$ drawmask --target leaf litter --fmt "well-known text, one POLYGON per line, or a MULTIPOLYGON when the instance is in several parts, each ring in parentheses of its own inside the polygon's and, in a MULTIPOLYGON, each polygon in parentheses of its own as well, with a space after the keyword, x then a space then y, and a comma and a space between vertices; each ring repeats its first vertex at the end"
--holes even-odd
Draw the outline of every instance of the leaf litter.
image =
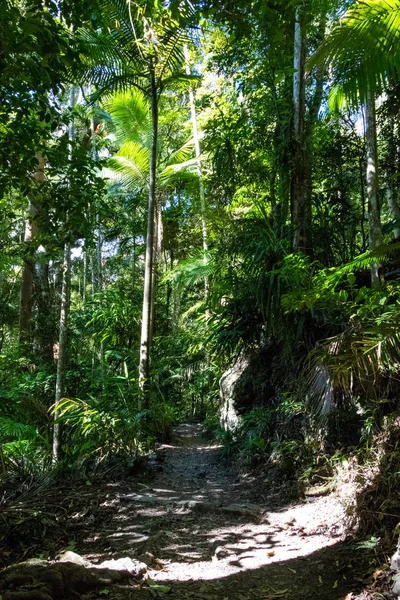
POLYGON ((346 536, 344 508, 334 494, 286 503, 287 492, 284 482, 280 493, 270 493, 269 484, 260 476, 240 473, 223 458, 219 447, 203 438, 201 425, 187 424, 176 428, 173 443, 159 447, 157 470, 98 482, 94 480, 74 488, 61 487, 29 497, 29 511, 22 523, 14 523, 0 539, 0 558, 5 565, 41 555, 52 559, 63 549, 73 550, 92 563, 124 557, 141 560, 147 564, 148 579, 139 584, 135 581, 111 586, 80 596, 88 600, 107 597, 117 599, 173 598, 179 600, 326 600, 353 599, 365 580, 365 574, 380 567, 379 558, 373 549, 359 548, 346 536), (53 521, 45 529, 40 519, 40 513, 52 514, 53 521))

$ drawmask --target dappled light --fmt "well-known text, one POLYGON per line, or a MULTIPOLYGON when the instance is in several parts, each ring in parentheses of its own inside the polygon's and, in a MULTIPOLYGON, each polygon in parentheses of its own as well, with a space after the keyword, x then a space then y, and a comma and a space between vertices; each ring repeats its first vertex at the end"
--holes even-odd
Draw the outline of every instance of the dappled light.
MULTIPOLYGON (((343 541, 343 530, 334 528, 343 517, 343 509, 335 498, 318 498, 284 507, 252 502, 257 493, 254 482, 249 484, 223 456, 219 447, 203 439, 203 427, 187 424, 175 429, 175 443, 160 446, 158 452, 163 458, 162 469, 149 478, 104 486, 107 495, 91 513, 94 517, 87 537, 87 524, 81 518, 79 526, 71 520, 68 535, 75 537, 74 551, 94 564, 123 556, 139 559, 147 563, 151 580, 162 585, 171 586, 176 597, 186 598, 185 594, 218 599, 224 588, 228 598, 251 598, 286 589, 284 597, 290 599, 309 598, 310 590, 315 587, 315 598, 337 599, 332 590, 349 590, 358 588, 357 578, 363 565, 373 558, 373 554, 356 554, 352 545, 343 541), (302 593, 297 587, 301 580, 302 593)), ((132 592, 144 594, 151 589, 144 582, 139 589, 129 588, 132 592)))
POLYGON ((0 600, 395 600, 400 597, 400 0, 55 0, 0 0, 0 600))

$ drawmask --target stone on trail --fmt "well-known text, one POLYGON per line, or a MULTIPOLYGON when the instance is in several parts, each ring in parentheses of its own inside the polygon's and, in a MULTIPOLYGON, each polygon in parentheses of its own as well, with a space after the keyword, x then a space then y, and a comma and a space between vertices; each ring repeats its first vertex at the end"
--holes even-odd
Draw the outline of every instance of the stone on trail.
POLYGON ((57 562, 64 563, 71 563, 82 566, 86 566, 90 564, 89 561, 88 561, 78 554, 72 551, 65 551, 57 558, 57 562))
POLYGON ((111 585, 131 578, 142 579, 147 571, 147 567, 143 562, 127 557, 115 560, 107 560, 98 565, 91 563, 76 553, 68 551, 62 554, 59 561, 51 562, 34 559, 11 566, 3 571, 0 575, 0 599, 5 600, 65 600, 73 594, 77 595, 107 585, 111 585))
POLYGON ((142 577, 146 573, 147 569, 147 565, 143 562, 127 557, 122 557, 124 558, 107 560, 98 565, 92 565, 92 567, 100 569, 108 569, 114 571, 123 572, 127 572, 131 575, 135 577, 142 577))

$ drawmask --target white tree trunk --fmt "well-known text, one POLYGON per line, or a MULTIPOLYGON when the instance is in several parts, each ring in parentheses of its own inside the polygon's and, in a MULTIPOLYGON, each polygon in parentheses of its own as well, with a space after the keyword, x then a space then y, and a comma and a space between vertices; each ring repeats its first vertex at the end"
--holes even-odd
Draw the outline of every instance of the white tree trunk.
MULTIPOLYGON (((205 216, 206 206, 205 197, 204 182, 202 172, 201 161, 200 159, 201 155, 200 140, 198 131, 194 92, 192 86, 189 89, 189 96, 191 115, 192 129, 195 151, 195 157, 198 159, 197 164, 197 169, 199 180, 199 189, 201 213, 201 219, 202 233, 204 257, 206 263, 206 253, 208 249, 208 245, 207 226, 205 216)), ((184 51, 186 66, 186 74, 191 75, 190 59, 187 45, 184 46, 184 51)))
POLYGON ((399 207, 391 187, 388 187, 386 191, 386 196, 391 217, 394 222, 393 231, 393 237, 397 240, 400 236, 400 207, 399 207))
MULTIPOLYGON (((192 128, 195 152, 195 156, 197 159, 197 169, 199 184, 199 191, 201 215, 202 240, 203 246, 203 260, 205 266, 207 263, 208 239, 206 217, 206 204, 204 184, 201 162, 201 154, 200 141, 197 123, 194 89, 190 86, 189 91, 189 98, 191 114, 192 128)), ((184 50, 187 76, 191 74, 190 57, 187 45, 185 43, 184 50)), ((206 275, 204 279, 205 299, 207 301, 209 293, 209 280, 206 275)), ((206 314, 206 321, 209 322, 209 313, 207 309, 206 314)))
POLYGON ((293 250, 311 254, 311 200, 309 188, 308 173, 310 166, 309 158, 306 154, 305 115, 305 38, 300 7, 298 6, 295 13, 294 36, 293 113, 293 169, 291 187, 291 207, 293 231, 293 250))
POLYGON ((59 331, 59 338, 57 352, 57 370, 56 383, 54 420, 55 419, 53 434, 53 445, 52 460, 54 465, 58 462, 60 449, 60 425, 57 421, 59 414, 57 406, 64 395, 65 385, 65 378, 67 359, 67 341, 68 319, 70 300, 71 256, 71 246, 67 242, 64 247, 62 286, 59 331))
POLYGON ((152 333, 153 329, 152 320, 154 312, 153 308, 155 299, 155 291, 153 288, 154 280, 153 276, 154 264, 155 213, 156 195, 157 144, 158 130, 158 97, 154 69, 153 64, 150 65, 151 75, 151 104, 152 126, 152 134, 149 187, 148 210, 146 245, 145 272, 143 299, 142 319, 139 368, 139 386, 142 392, 139 403, 139 410, 147 409, 149 407, 150 399, 149 395, 150 391, 149 387, 150 371, 150 357, 152 341, 152 333))
MULTIPOLYGON (((33 258, 25 257, 22 270, 22 277, 20 297, 20 325, 19 340, 21 345, 21 349, 26 350, 30 342, 31 334, 32 300, 34 271, 35 267, 33 258)), ((37 226, 35 222, 36 209, 30 201, 28 211, 28 215, 25 224, 24 239, 24 243, 31 243, 37 235, 37 226)), ((38 163, 37 169, 33 177, 36 181, 40 183, 44 181, 45 177, 44 173, 45 159, 42 153, 38 152, 36 156, 38 163)))
MULTIPOLYGON (((374 250, 382 244, 382 232, 380 216, 379 197, 378 164, 377 141, 376 113, 375 108, 375 98, 373 90, 368 90, 366 104, 366 128, 365 132, 367 163, 367 170, 366 174, 367 184, 368 211, 369 223, 369 246, 370 250, 374 250)), ((371 263, 371 283, 373 287, 379 287, 381 283, 379 273, 379 264, 376 260, 371 263)))

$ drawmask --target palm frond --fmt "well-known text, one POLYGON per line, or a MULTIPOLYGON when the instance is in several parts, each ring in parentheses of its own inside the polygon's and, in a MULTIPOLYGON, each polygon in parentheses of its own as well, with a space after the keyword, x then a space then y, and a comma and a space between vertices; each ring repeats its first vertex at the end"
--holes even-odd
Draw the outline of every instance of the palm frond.
POLYGON ((148 101, 143 93, 137 89, 131 89, 114 95, 104 103, 106 108, 111 115, 115 126, 116 136, 120 143, 131 141, 140 143, 143 146, 149 147, 151 139, 151 125, 149 107, 148 101))
POLYGON ((150 163, 150 152, 148 148, 143 147, 139 144, 135 142, 126 142, 117 154, 109 159, 108 164, 109 169, 112 173, 111 178, 121 183, 127 190, 131 191, 148 186, 148 175, 150 163))
POLYGON ((38 435, 36 428, 30 425, 25 424, 21 423, 9 418, 0 417, 0 436, 7 439, 8 438, 20 440, 35 439, 38 435))
POLYGON ((397 81, 400 73, 400 0, 364 0, 356 2, 348 9, 343 17, 312 58, 310 62, 311 68, 317 64, 331 64, 334 69, 336 83, 339 83, 347 97, 353 104, 364 103, 369 88, 378 92, 383 90, 387 85, 388 81, 397 81))
POLYGON ((214 271, 214 256, 212 252, 208 251, 206 254, 202 251, 195 254, 191 257, 181 262, 171 271, 166 274, 164 281, 173 280, 179 288, 188 288, 212 275, 214 271))
POLYGON ((361 269, 369 269, 372 261, 376 261, 378 262, 392 255, 400 252, 400 241, 392 244, 385 244, 380 246, 373 250, 363 253, 348 263, 339 267, 331 269, 331 274, 328 276, 327 281, 334 282, 341 279, 345 275, 352 273, 356 270, 361 269))
POLYGON ((199 176, 198 173, 198 169, 199 157, 193 158, 177 164, 171 164, 166 167, 160 174, 161 181, 166 185, 168 184, 177 177, 182 178, 182 177, 186 180, 197 180, 199 176))

